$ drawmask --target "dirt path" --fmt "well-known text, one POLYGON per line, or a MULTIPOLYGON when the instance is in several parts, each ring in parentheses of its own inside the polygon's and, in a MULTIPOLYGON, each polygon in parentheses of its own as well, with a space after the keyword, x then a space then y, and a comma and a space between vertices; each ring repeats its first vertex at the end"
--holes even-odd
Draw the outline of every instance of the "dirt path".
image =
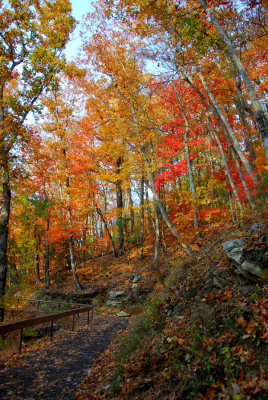
POLYGON ((120 317, 99 315, 95 317, 92 325, 72 333, 67 333, 66 338, 54 342, 46 348, 29 353, 22 356, 11 366, 5 366, 0 372, 0 399, 5 400, 34 400, 38 399, 55 400, 74 400, 76 391, 84 375, 97 357, 109 344, 116 334, 127 326, 128 320, 120 317))

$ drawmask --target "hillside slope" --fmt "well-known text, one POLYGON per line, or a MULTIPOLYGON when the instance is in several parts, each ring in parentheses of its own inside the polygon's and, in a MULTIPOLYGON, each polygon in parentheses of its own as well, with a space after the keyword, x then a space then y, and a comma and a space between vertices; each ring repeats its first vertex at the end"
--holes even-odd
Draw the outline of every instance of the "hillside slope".
MULTIPOLYGON (((246 278, 237 274, 235 263, 225 254, 221 245, 226 238, 218 243, 209 254, 207 250, 200 251, 198 256, 180 263, 171 272, 162 289, 157 290, 145 307, 142 315, 137 316, 127 334, 119 341, 113 344, 96 362, 78 394, 79 399, 170 399, 252 399, 263 400, 267 398, 268 381, 267 344, 268 335, 267 328, 267 296, 268 288, 264 276, 262 280, 251 274, 246 278)), ((263 224, 261 230, 251 232, 248 226, 244 226, 242 230, 234 232, 227 238, 243 238, 246 244, 243 251, 261 261, 265 276, 267 265, 267 231, 263 224)))

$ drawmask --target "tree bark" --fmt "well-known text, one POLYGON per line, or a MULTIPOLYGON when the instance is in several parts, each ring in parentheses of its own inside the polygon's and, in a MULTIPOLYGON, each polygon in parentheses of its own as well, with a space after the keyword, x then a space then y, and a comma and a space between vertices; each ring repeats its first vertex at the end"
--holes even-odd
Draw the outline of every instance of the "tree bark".
POLYGON ((119 177, 116 182, 116 191, 117 213, 117 219, 116 223, 117 227, 117 249, 116 253, 118 257, 124 253, 124 235, 123 216, 122 212, 123 206, 123 196, 121 182, 120 175, 122 162, 122 158, 120 156, 117 160, 116 165, 116 173, 119 177))
POLYGON ((116 256, 116 251, 115 247, 114 240, 111 233, 108 225, 101 210, 95 205, 96 209, 96 210, 104 224, 106 230, 110 239, 113 251, 113 254, 115 258, 116 256))
POLYGON ((198 229, 198 216, 197 209, 196 194, 196 190, 192 168, 188 143, 189 125, 187 117, 184 111, 183 105, 182 104, 181 97, 174 83, 172 81, 172 85, 175 91, 177 99, 178 99, 185 124, 185 128, 184 141, 186 155, 187 161, 187 170, 189 178, 192 197, 193 208, 194 214, 194 227, 198 229))
POLYGON ((83 268, 85 268, 86 256, 86 248, 85 250, 87 236, 88 224, 88 211, 85 218, 85 224, 83 228, 83 245, 84 249, 83 247, 82 258, 82 262, 83 268))
POLYGON ((218 145, 218 147, 220 151, 222 159, 225 169, 231 188, 234 194, 237 201, 239 207, 242 212, 242 210, 243 208, 239 198, 237 190, 233 181, 226 157, 221 143, 217 133, 211 122, 210 118, 208 118, 209 124, 210 127, 218 145))
POLYGON ((173 235, 174 236, 179 240, 179 243, 187 253, 190 257, 191 256, 195 255, 194 251, 192 250, 190 246, 180 241, 180 236, 179 234, 170 220, 168 216, 164 206, 158 194, 154 184, 154 180, 151 171, 150 172, 148 167, 148 180, 150 184, 150 187, 152 191, 154 198, 157 204, 163 218, 167 226, 173 235))
POLYGON ((232 222, 236 222, 236 218, 232 202, 231 193, 228 193, 228 197, 230 208, 232 218, 232 222))
MULTIPOLYGON (((76 271, 76 266, 74 250, 73 235, 71 232, 68 239, 69 247, 70 259, 74 282, 77 290, 79 293, 82 289, 82 287, 78 279, 78 277, 76 271)), ((72 228, 72 218, 70 202, 70 181, 68 167, 66 153, 66 149, 64 146, 62 150, 63 151, 66 180, 67 201, 67 205, 68 219, 70 228, 72 228)))
POLYGON ((198 74, 204 87, 208 94, 215 110, 216 110, 217 114, 222 122, 226 128, 232 140, 235 150, 239 156, 246 170, 251 177, 255 183, 258 183, 258 180, 252 169, 250 164, 246 158, 242 150, 241 149, 235 134, 227 119, 219 106, 218 102, 217 102, 207 84, 203 76, 199 70, 198 74))
POLYGON ((144 177, 143 175, 141 179, 140 192, 140 257, 142 260, 143 256, 143 252, 144 236, 144 186, 145 184, 144 177))
POLYGON ((11 198, 11 194, 9 172, 8 160, 2 159, 2 177, 3 197, 3 201, 1 210, 0 221, 0 318, 2 322, 4 319, 4 300, 6 284, 6 279, 8 268, 7 252, 8 244, 8 233, 9 221, 11 198))
POLYGON ((46 285, 50 287, 49 265, 50 267, 50 251, 48 239, 49 223, 50 225, 49 216, 49 211, 47 211, 48 215, 47 216, 47 221, 46 219, 47 224, 46 228, 44 245, 45 249, 44 262, 44 269, 46 285))
POLYGON ((34 229, 35 247, 36 254, 35 257, 35 263, 36 275, 36 279, 39 284, 40 280, 40 265, 39 254, 40 242, 40 238, 37 232, 36 224, 34 225, 34 229))
POLYGON ((204 9, 210 18, 218 33, 221 38, 225 44, 228 50, 230 56, 236 66, 238 72, 242 77, 248 92, 250 100, 251 100, 255 118, 256 126, 258 127, 263 143, 266 154, 268 160, 268 123, 267 118, 259 100, 254 87, 250 79, 246 69, 242 63, 231 41, 226 34, 213 12, 209 7, 205 0, 198 0, 200 4, 204 9))
POLYGON ((155 202, 154 204, 155 222, 155 237, 154 254, 154 266, 157 270, 158 268, 158 253, 160 238, 160 230, 159 221, 158 210, 155 202))
POLYGON ((130 230, 132 234, 134 230, 135 218, 133 207, 133 202, 131 190, 131 188, 130 186, 127 190, 128 198, 129 207, 130 219, 130 230))

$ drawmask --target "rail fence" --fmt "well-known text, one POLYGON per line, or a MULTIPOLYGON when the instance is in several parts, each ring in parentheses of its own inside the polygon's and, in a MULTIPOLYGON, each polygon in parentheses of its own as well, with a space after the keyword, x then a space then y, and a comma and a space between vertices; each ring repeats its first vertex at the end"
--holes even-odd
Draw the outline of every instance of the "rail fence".
POLYGON ((39 303, 44 302, 53 303, 61 305, 62 304, 75 305, 80 307, 69 310, 57 313, 49 314, 37 317, 33 317, 21 320, 0 324, 0 334, 4 339, 4 335, 8 333, 13 331, 20 330, 19 347, 19 354, 21 354, 22 343, 23 337, 23 329, 27 327, 31 327, 47 322, 51 322, 50 331, 50 340, 53 341, 53 329, 54 321, 60 319, 70 316, 72 316, 72 332, 75 328, 75 315, 78 315, 82 313, 87 313, 87 324, 89 324, 90 316, 91 312, 91 321, 93 318, 93 306, 76 303, 69 303, 49 301, 45 300, 33 299, 26 300, 32 302, 37 302, 39 310, 39 303))

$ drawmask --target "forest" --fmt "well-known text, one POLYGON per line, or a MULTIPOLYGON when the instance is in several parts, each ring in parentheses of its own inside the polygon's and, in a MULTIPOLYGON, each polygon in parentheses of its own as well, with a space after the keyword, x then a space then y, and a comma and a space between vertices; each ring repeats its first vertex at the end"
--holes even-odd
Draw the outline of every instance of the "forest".
MULTIPOLYGON (((191 279, 201 282, 200 257, 206 260, 205 268, 217 270, 213 257, 217 259, 217 252, 209 256, 205 249, 228 233, 228 238, 246 237, 253 222, 259 224, 262 233, 253 233, 254 251, 259 251, 260 272, 247 269, 258 281, 250 280, 250 285, 260 285, 263 295, 268 275, 267 246, 268 119, 267 58, 268 51, 267 4, 265 0, 97 0, 91 3, 91 11, 84 16, 80 31, 82 46, 74 61, 66 61, 64 50, 78 22, 72 17, 72 6, 70 0, 0 0, 0 167, 0 196, 1 214, 0 237, 0 303, 2 321, 17 297, 33 297, 42 290, 69 288, 74 293, 82 295, 93 265, 101 265, 103 259, 114 267, 109 274, 103 272, 104 266, 94 272, 94 279, 112 280, 121 259, 126 260, 135 254, 137 264, 146 266, 155 279, 150 291, 160 287, 176 265, 191 261, 193 268, 191 279)), ((199 397, 186 385, 180 385, 176 392, 166 392, 167 399, 264 398, 268 385, 248 386, 239 369, 236 374, 236 385, 244 384, 242 392, 233 386, 233 394, 228 397, 220 383, 208 382, 199 397)), ((134 375, 128 368, 125 372, 126 380, 118 398, 128 398, 133 391, 133 399, 161 399, 160 392, 148 391, 145 397, 126 386, 134 375)), ((258 343, 268 339, 262 320, 259 324, 258 343)), ((171 347, 175 339, 171 326, 167 334, 167 341, 171 347)), ((240 315, 239 329, 247 329, 247 319, 240 315)), ((218 270, 231 268, 225 256, 218 270)), ((212 291, 201 301, 208 302, 218 296, 212 291)), ((211 355, 209 374, 216 364, 216 355, 211 355)), ((229 297, 220 281, 221 300, 229 297)), ((172 291, 163 301, 166 308, 174 295, 172 291)), ((207 335, 205 345, 212 348, 215 342, 207 335)), ((91 398, 87 392, 86 399, 107 398, 102 394, 91 398)), ((186 335, 177 343, 186 347, 186 335)), ((100 306, 104 296, 100 291, 98 299, 100 306)), ((263 300, 262 310, 268 305, 263 300)))

